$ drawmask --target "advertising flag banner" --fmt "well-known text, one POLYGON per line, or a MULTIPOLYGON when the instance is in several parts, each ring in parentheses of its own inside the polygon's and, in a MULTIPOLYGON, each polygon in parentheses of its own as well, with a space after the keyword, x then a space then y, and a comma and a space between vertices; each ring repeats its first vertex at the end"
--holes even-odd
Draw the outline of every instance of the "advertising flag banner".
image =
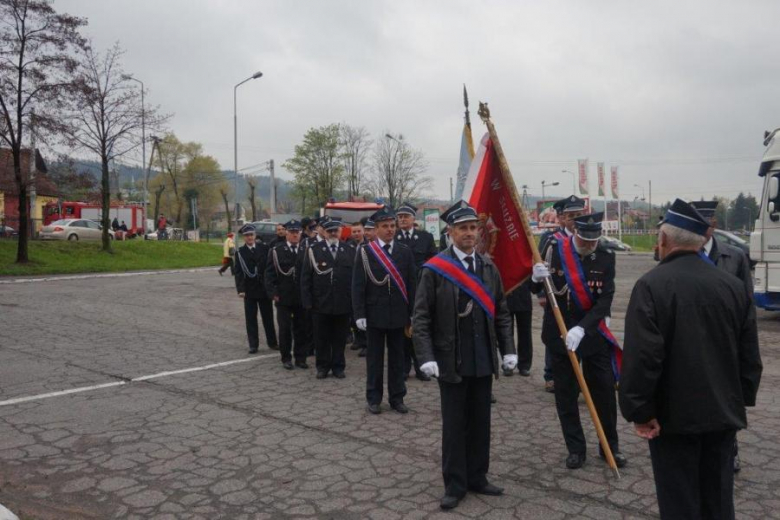
POLYGON ((589 195, 588 184, 588 158, 578 160, 579 191, 581 195, 589 195))
POLYGON ((598 196, 602 197, 606 196, 605 183, 605 179, 604 162, 598 162, 597 165, 598 187, 598 196))
POLYGON ((611 185, 612 197, 616 199, 620 198, 619 197, 618 182, 618 166, 611 166, 611 185))

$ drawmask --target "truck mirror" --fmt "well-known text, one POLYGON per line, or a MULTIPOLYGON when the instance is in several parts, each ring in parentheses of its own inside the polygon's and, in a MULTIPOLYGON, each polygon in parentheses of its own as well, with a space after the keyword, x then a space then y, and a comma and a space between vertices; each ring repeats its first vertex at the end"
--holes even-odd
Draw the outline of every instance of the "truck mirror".
POLYGON ((771 214, 775 213, 775 203, 773 202, 769 202, 768 205, 768 213, 771 214))
POLYGON ((780 180, 777 174, 771 177, 769 184, 769 194, 768 199, 777 199, 780 194, 780 180))

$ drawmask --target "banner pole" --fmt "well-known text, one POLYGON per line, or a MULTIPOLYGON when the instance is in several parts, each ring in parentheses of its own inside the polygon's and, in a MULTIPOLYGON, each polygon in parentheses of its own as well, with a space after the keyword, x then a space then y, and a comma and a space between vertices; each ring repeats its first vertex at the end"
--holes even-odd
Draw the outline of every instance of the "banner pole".
MULTIPOLYGON (((490 118, 490 112, 486 103, 480 102, 478 114, 487 127, 492 142, 496 152, 504 181, 509 188, 514 202, 520 210, 520 218, 527 239, 532 252, 534 264, 542 262, 541 256, 529 224, 525 209, 522 205, 505 156, 494 125, 490 118)), ((589 411, 599 439, 600 444, 605 455, 609 466, 613 471, 616 477, 620 479, 620 474, 590 393, 575 353, 567 349, 568 355, 589 411)), ((551 304, 552 310, 562 338, 564 342, 568 331, 556 299, 550 278, 548 276, 544 283, 547 299, 551 304)))

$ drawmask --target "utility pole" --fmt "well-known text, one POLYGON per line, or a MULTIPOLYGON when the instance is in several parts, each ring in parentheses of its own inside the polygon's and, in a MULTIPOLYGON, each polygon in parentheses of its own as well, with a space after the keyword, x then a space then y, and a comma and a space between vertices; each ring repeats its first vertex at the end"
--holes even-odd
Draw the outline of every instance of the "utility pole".
POLYGON ((36 155, 35 150, 36 144, 35 140, 34 115, 34 109, 30 115, 30 145, 31 147, 29 157, 29 207, 30 209, 28 215, 31 224, 29 232, 31 237, 35 237, 36 228, 35 223, 36 193, 35 175, 36 171, 36 155))
POLYGON ((276 187, 274 167, 274 159, 269 160, 270 182, 270 214, 276 214, 277 211, 276 206, 276 187))
POLYGON ((451 176, 449 179, 450 203, 454 202, 453 199, 453 180, 451 176))
POLYGON ((652 197, 652 182, 650 179, 648 182, 649 189, 648 190, 648 197, 649 207, 648 211, 649 215, 649 224, 650 226, 654 226, 653 216, 652 197))

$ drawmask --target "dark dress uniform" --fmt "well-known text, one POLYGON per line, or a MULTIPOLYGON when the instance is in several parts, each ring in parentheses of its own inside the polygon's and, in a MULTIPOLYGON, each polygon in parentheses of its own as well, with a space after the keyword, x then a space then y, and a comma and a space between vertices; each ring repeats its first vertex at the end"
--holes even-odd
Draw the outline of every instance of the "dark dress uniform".
MULTIPOLYGON (((408 301, 404 300, 403 295, 385 270, 368 249, 368 245, 361 245, 358 250, 352 282, 352 301, 355 320, 367 319, 367 349, 366 353, 367 371, 366 398, 369 405, 381 403, 383 394, 384 350, 386 344, 388 355, 388 400, 391 406, 402 403, 406 394, 403 359, 404 351, 405 329, 411 322, 417 274, 412 250, 395 239, 386 249, 402 278, 406 287, 408 301)), ((382 241, 376 241, 381 247, 382 241)))
POLYGON ((238 249, 234 260, 235 270, 235 283, 238 294, 245 293, 244 304, 246 326, 250 353, 257 352, 259 345, 259 335, 257 313, 259 307, 268 347, 274 349, 277 345, 277 340, 273 322, 273 307, 264 286, 264 274, 266 262, 268 255, 268 247, 261 242, 256 242, 252 249, 245 244, 238 249))
POLYGON ((517 329, 516 347, 518 356, 517 370, 530 370, 533 358, 533 339, 532 328, 533 306, 530 287, 532 280, 528 279, 513 291, 507 295, 507 302, 508 308, 514 319, 517 329))
MULTIPOLYGON (((422 270, 416 296, 413 319, 414 343, 418 359, 422 364, 436 360, 440 373, 439 380, 442 415, 442 468, 446 496, 461 498, 470 489, 479 489, 487 484, 486 474, 489 468, 492 379, 498 377, 499 362, 496 348, 504 355, 515 354, 512 335, 512 319, 507 307, 500 276, 496 267, 489 259, 475 252, 476 264, 472 271, 482 280, 495 302, 495 317, 492 321, 484 310, 454 284, 428 267, 422 270)), ((444 253, 459 260, 451 245, 444 253)))
POLYGON ((734 518, 732 448, 736 431, 747 426, 745 406, 754 406, 762 369, 758 343, 754 308, 747 290, 739 280, 705 261, 694 252, 671 253, 655 268, 641 278, 634 287, 627 310, 622 378, 619 392, 621 412, 627 421, 642 424, 656 418, 661 427, 660 435, 649 442, 661 518, 734 518))
POLYGON ((299 366, 305 364, 307 355, 305 339, 305 325, 303 309, 301 305, 300 277, 303 255, 298 252, 302 248, 300 244, 290 244, 286 241, 278 243, 269 253, 265 271, 265 284, 268 295, 276 303, 277 317, 277 322, 279 329, 279 344, 282 363, 291 362, 294 354, 295 361, 299 366))
MULTIPOLYGON (((412 251, 416 268, 418 273, 424 263, 438 253, 434 238, 432 234, 426 231, 413 229, 407 230, 398 230, 395 240, 407 246, 412 251)), ((419 379, 422 375, 419 369, 420 365, 416 359, 413 344, 411 338, 404 337, 404 342, 405 346, 404 351, 404 374, 408 374, 413 366, 419 379)), ((425 376, 421 379, 427 379, 425 376)))
MULTIPOLYGON (((593 254, 580 259, 584 273, 595 302, 589 311, 584 312, 579 309, 571 296, 564 273, 555 237, 549 237, 547 255, 552 283, 563 318, 568 330, 580 325, 586 333, 576 353, 582 361, 583 373, 607 439, 613 454, 619 452, 618 437, 616 428, 617 414, 614 386, 615 380, 612 368, 612 346, 602 337, 597 328, 601 320, 609 316, 615 289, 615 257, 611 251, 598 246, 593 254)), ((581 423, 578 404, 579 386, 567 352, 567 348, 560 333, 549 301, 543 318, 542 339, 550 352, 555 391, 556 407, 568 452, 584 458, 586 451, 586 442, 581 423)), ((543 291, 543 283, 533 284, 535 292, 543 291)))
POLYGON ((326 375, 330 370, 337 377, 343 376, 345 368, 345 358, 344 351, 352 309, 351 300, 351 289, 352 273, 355 257, 355 248, 340 241, 332 246, 323 240, 309 246, 304 257, 301 281, 301 299, 304 309, 311 309, 312 315, 313 333, 318 376, 326 375))

